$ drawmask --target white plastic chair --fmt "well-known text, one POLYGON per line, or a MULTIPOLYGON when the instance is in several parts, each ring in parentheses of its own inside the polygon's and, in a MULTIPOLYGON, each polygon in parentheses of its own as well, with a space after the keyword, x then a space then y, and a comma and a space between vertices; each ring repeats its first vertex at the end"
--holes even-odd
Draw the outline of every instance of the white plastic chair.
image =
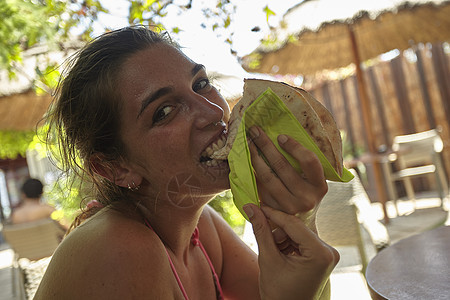
POLYGON ((43 219, 37 221, 18 224, 4 224, 0 229, 5 240, 14 252, 14 256, 12 272, 12 279, 13 295, 17 295, 16 288, 16 280, 18 280, 20 289, 19 294, 20 299, 26 299, 25 283, 23 271, 21 266, 19 260, 24 259, 33 262, 52 256, 55 250, 59 244, 64 234, 62 227, 55 221, 51 219, 43 219))
POLYGON ((443 142, 437 129, 430 130, 413 134, 396 136, 393 141, 392 149, 394 152, 385 158, 383 165, 383 170, 386 180, 389 198, 394 201, 396 209, 397 207, 398 194, 395 184, 396 181, 403 181, 408 199, 414 202, 415 198, 415 194, 411 178, 413 177, 434 175, 437 192, 441 201, 441 207, 448 192, 448 182, 446 178, 443 164, 440 153, 443 151, 443 142), (396 163, 396 170, 393 172, 393 163, 396 163))

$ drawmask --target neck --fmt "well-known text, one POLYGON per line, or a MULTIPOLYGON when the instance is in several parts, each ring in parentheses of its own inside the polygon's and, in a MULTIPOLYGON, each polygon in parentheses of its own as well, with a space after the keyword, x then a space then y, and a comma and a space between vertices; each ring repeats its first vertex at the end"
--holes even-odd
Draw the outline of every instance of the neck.
POLYGON ((202 213, 204 207, 208 201, 199 201, 195 203, 204 203, 201 205, 197 205, 190 207, 178 207, 174 205, 169 201, 161 200, 157 208, 154 206, 150 208, 142 200, 138 205, 138 207, 143 216, 148 222, 168 250, 178 257, 186 257, 191 243, 191 237, 202 213))
POLYGON ((24 198, 24 203, 31 204, 38 204, 40 203, 40 199, 38 198, 24 198))

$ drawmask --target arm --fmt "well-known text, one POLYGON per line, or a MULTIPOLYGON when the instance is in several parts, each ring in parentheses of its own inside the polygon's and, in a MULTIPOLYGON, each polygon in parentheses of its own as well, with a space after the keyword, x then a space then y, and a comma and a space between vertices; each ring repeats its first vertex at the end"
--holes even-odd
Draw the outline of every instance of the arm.
MULTIPOLYGON (((259 271, 257 255, 239 238, 221 216, 210 207, 206 205, 205 211, 211 220, 212 227, 216 230, 220 243, 220 250, 217 249, 217 243, 208 245, 208 241, 202 242, 209 253, 220 251, 222 263, 221 270, 217 269, 223 291, 226 299, 259 299, 258 279, 259 271)), ((200 228, 200 232, 204 233, 204 229, 200 228)), ((206 236, 201 233, 201 237, 206 236)))

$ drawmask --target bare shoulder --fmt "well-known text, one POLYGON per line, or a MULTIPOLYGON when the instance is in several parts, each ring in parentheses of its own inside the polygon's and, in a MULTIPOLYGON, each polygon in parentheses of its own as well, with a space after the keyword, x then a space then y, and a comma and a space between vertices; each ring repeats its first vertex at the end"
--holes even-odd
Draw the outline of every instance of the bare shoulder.
POLYGON ((169 286, 171 283, 164 272, 171 271, 160 242, 156 235, 143 224, 124 217, 117 213, 102 211, 84 224, 77 228, 66 237, 56 251, 38 290, 35 299, 103 299, 148 298, 154 295, 166 295, 167 300, 174 297, 170 294, 174 290, 169 286))

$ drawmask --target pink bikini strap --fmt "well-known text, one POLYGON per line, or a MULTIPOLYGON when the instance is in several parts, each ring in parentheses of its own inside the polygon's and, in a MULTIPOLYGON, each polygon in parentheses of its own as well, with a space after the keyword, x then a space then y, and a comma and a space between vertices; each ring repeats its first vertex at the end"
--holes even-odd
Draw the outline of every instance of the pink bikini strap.
POLYGON ((209 265, 213 275, 214 281, 218 295, 217 294, 217 299, 223 299, 223 291, 222 291, 219 278, 211 261, 208 255, 199 238, 199 231, 197 227, 196 227, 192 236, 191 241, 195 246, 198 245, 202 251, 209 265))
MULTIPOLYGON (((176 279, 181 291, 183 295, 186 300, 189 300, 189 298, 186 292, 179 276, 174 265, 172 260, 166 247, 164 247, 165 250, 173 273, 176 279)), ((145 222, 148 227, 156 234, 156 233, 146 218, 145 221, 145 222)))
POLYGON ((176 270, 171 258, 167 249, 166 247, 165 249, 171 268, 179 286, 181 291, 183 295, 186 300, 189 300, 189 298, 186 292, 179 276, 176 270))
MULTIPOLYGON (((193 234, 192 233, 191 241, 194 246, 199 246, 203 253, 211 269, 215 285, 217 294, 217 299, 223 299, 223 292, 220 283, 219 278, 209 257, 207 253, 199 239, 199 231, 197 227, 196 227, 193 234)), ((179 276, 174 265, 172 260, 166 247, 164 247, 171 267, 173 273, 176 279, 182 293, 185 299, 190 300, 186 292, 179 276)), ((145 219, 146 225, 153 231, 154 231, 147 219, 145 219)))

